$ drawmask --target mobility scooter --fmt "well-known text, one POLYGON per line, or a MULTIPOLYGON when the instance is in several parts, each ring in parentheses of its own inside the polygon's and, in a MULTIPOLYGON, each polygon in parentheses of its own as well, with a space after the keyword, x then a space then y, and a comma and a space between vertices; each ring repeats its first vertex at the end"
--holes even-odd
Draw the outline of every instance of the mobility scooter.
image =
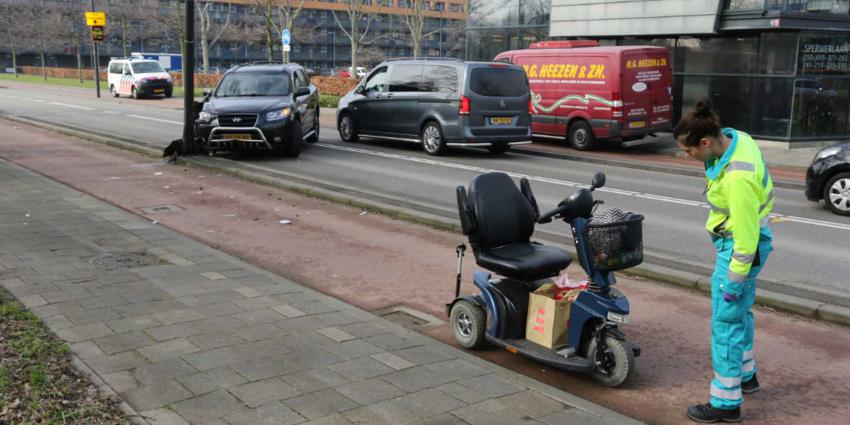
POLYGON ((458 262, 455 299, 445 307, 458 345, 471 349, 480 347, 485 341, 558 369, 590 373, 595 381, 614 388, 626 381, 634 370, 635 357, 641 355, 637 343, 628 341, 618 326, 627 323, 629 311, 628 299, 612 286, 616 281, 613 272, 640 264, 643 258, 642 227, 643 216, 612 209, 594 213, 601 200, 593 200, 593 191, 605 184, 605 175, 597 172, 589 188, 581 188, 551 211, 541 215, 527 179, 520 179, 520 190, 506 173, 490 172, 474 177, 467 192, 462 185, 456 189, 457 200, 462 230, 469 240, 477 265, 502 276, 496 279, 483 270, 475 272, 473 282, 481 293, 474 295, 460 295, 462 259, 466 248, 462 242, 457 248, 458 262), (568 315, 566 345, 548 348, 527 340, 525 336, 530 292, 549 282, 571 263, 572 257, 562 249, 530 241, 536 223, 547 223, 557 218, 569 224, 581 266, 589 277, 588 288, 580 292, 571 305, 568 315))

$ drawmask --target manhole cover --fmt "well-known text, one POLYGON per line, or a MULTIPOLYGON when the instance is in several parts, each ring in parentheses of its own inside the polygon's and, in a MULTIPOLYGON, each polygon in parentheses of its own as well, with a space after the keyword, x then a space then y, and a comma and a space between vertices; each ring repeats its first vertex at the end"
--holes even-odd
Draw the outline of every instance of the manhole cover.
POLYGON ((159 206, 154 206, 141 208, 141 211, 148 214, 168 213, 179 212, 183 209, 175 205, 157 205, 159 206))
POLYGON ((379 316, 402 326, 408 329, 415 330, 424 327, 442 324, 443 321, 429 314, 404 306, 394 306, 374 312, 379 316))
POLYGON ((145 253, 128 253, 124 254, 108 254, 99 256, 91 259, 90 263, 101 270, 108 271, 112 271, 116 270, 138 268, 160 264, 163 262, 156 256, 145 253))

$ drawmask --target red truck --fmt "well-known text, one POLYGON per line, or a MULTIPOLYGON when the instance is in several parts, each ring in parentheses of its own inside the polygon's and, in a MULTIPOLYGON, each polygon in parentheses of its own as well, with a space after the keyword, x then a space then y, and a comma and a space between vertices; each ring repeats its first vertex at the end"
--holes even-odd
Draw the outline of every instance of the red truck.
POLYGON ((527 49, 508 51, 498 54, 494 60, 516 64, 524 68, 529 80, 532 98, 532 132, 537 135, 564 138, 574 147, 581 150, 591 149, 603 141, 629 146, 641 142, 630 142, 661 131, 669 131, 672 124, 672 75, 667 48, 652 46, 599 46, 598 42, 590 40, 571 41, 545 41, 534 43, 527 49))

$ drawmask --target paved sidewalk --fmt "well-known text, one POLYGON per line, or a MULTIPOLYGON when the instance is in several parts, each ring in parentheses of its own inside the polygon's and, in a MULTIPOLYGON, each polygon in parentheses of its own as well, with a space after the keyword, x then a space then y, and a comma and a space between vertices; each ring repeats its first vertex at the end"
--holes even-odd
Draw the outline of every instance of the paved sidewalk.
POLYGON ((0 161, 0 237, 0 283, 68 342, 79 363, 121 396, 140 422, 154 424, 512 424, 628 424, 636 421, 492 364, 349 305, 272 274, 8 162, 0 161))

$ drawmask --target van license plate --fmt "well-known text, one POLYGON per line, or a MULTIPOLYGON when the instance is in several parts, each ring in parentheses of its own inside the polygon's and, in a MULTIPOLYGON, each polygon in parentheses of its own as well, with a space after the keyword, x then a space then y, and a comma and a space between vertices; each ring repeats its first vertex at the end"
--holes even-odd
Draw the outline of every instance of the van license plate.
POLYGON ((633 122, 630 122, 629 124, 629 128, 641 128, 646 127, 646 122, 644 121, 637 121, 633 122))
POLYGON ((502 125, 511 124, 512 120, 510 117, 492 117, 490 118, 491 124, 498 125, 502 125))
POLYGON ((156 93, 163 93, 164 91, 164 89, 154 89, 153 92, 156 93))
POLYGON ((223 136, 225 139, 246 140, 251 140, 253 139, 251 135, 249 134, 228 134, 223 136))

